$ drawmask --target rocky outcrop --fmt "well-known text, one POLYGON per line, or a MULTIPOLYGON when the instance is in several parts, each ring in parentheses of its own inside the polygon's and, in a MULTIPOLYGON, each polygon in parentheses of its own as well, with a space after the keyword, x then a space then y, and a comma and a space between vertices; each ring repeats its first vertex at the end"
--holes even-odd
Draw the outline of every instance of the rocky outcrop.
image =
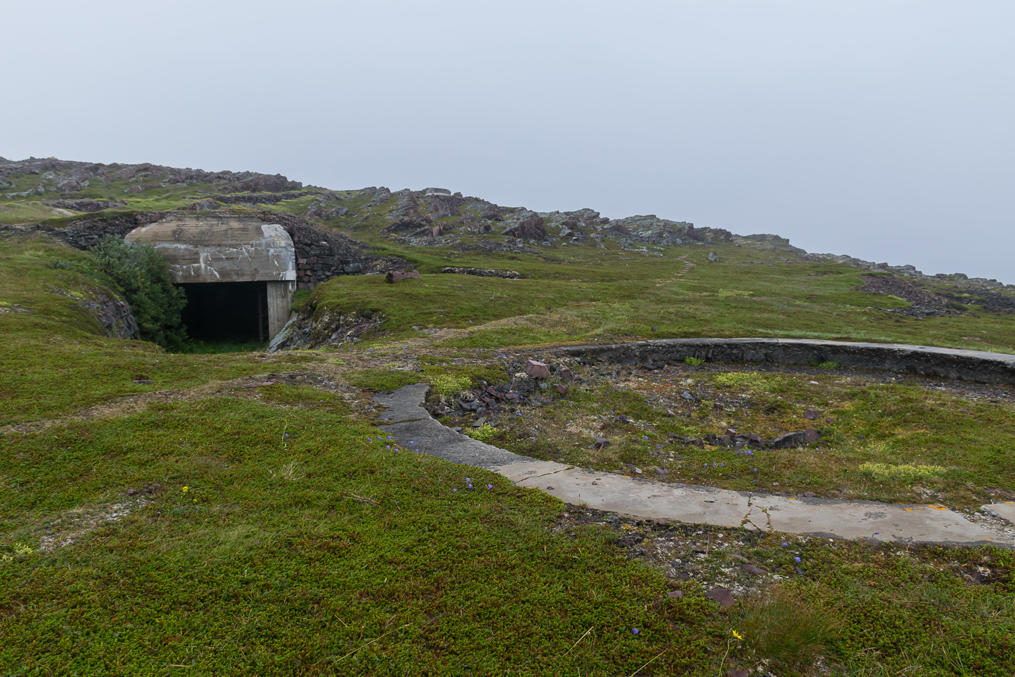
POLYGON ((100 322, 107 336, 123 338, 136 338, 138 334, 138 327, 129 305, 125 300, 116 297, 112 297, 97 292, 85 304, 90 313, 100 322))
POLYGON ((138 334, 138 327, 129 304, 119 296, 111 295, 94 288, 87 293, 74 293, 57 288, 54 292, 72 299, 80 305, 86 312, 97 320, 107 336, 122 338, 136 338, 138 334))
POLYGON ((489 269, 470 267, 464 267, 448 266, 442 268, 441 272, 448 274, 462 274, 489 277, 495 277, 507 279, 519 279, 523 276, 516 271, 509 270, 489 269))
POLYGON ((996 291, 1015 290, 1015 285, 1006 285, 996 280, 976 277, 970 277, 962 273, 955 273, 928 275, 911 265, 902 265, 896 266, 883 262, 877 263, 860 259, 846 255, 842 255, 822 253, 805 253, 801 255, 804 260, 819 262, 831 262, 849 265, 866 271, 891 273, 898 276, 933 282, 946 282, 958 287, 976 290, 992 290, 996 291))
POLYGON ((385 317, 380 312, 367 310, 347 313, 336 313, 328 311, 319 311, 311 305, 294 316, 271 342, 267 351, 272 352, 283 350, 310 348, 358 341, 364 335, 380 327, 385 317))
POLYGON ((217 194, 213 195, 208 198, 223 204, 246 204, 250 205, 259 204, 276 204, 282 201, 295 199, 309 195, 316 194, 312 191, 289 191, 285 192, 268 192, 225 194, 217 194))
POLYGON ((505 230, 504 235, 521 239, 539 241, 541 242, 547 238, 547 233, 544 223, 543 217, 535 213, 531 213, 526 215, 515 225, 505 230))
POLYGON ((205 184, 213 186, 220 192, 269 192, 292 191, 301 189, 303 184, 278 174, 270 175, 253 172, 208 172, 203 170, 174 168, 147 163, 128 165, 79 162, 60 160, 53 158, 30 158, 20 161, 13 161, 0 158, 0 181, 9 183, 7 177, 19 175, 38 175, 38 183, 29 191, 34 194, 56 193, 61 194, 70 194, 81 190, 94 182, 109 183, 117 181, 125 181, 131 184, 124 191, 128 193, 143 192, 144 188, 174 185, 205 184))
POLYGON ((942 316, 959 314, 965 308, 960 304, 933 293, 909 281, 890 275, 864 275, 865 284, 858 289, 869 293, 894 296, 908 301, 911 305, 905 309, 891 311, 914 317, 942 316))
POLYGON ((85 212, 90 213, 119 207, 123 207, 127 205, 127 201, 81 199, 64 199, 60 200, 44 200, 43 205, 80 212, 85 212))

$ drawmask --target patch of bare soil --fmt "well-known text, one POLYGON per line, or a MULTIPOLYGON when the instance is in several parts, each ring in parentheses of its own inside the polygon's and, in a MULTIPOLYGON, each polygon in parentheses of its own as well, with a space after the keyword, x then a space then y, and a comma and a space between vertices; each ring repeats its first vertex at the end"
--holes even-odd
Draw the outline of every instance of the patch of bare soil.
POLYGON ((127 489, 127 499, 114 503, 79 507, 65 512, 46 528, 46 532, 39 539, 39 552, 49 552, 71 545, 102 526, 119 521, 131 513, 153 502, 156 496, 164 491, 164 486, 157 484, 153 484, 140 489, 127 489))
MULTIPOLYGON (((672 582, 674 590, 679 590, 687 582, 698 583, 706 590, 720 589, 728 592, 731 600, 757 593, 782 580, 806 573, 801 567, 785 562, 776 562, 762 551, 772 546, 772 536, 748 529, 726 529, 710 526, 636 519, 584 507, 569 506, 558 517, 553 528, 555 532, 573 535, 578 527, 592 525, 607 529, 613 538, 613 543, 630 558, 639 560, 660 571, 672 582)), ((811 540, 803 536, 785 536, 785 561, 811 540)))

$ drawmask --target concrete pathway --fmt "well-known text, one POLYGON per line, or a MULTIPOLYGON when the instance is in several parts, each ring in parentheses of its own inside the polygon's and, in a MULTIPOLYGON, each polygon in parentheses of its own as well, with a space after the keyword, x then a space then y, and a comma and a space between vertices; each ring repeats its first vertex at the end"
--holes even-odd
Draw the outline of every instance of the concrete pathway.
MULTIPOLYGON (((374 400, 386 408, 386 424, 379 426, 405 447, 414 442, 413 448, 455 463, 487 469, 502 475, 519 486, 536 488, 569 503, 638 517, 840 538, 913 543, 991 544, 1015 547, 1015 536, 985 524, 976 523, 942 505, 910 505, 781 496, 635 479, 617 474, 589 470, 518 455, 452 431, 431 417, 422 405, 429 386, 416 383, 388 393, 378 393, 374 400)), ((984 509, 1015 523, 1015 503, 984 505, 984 509)))

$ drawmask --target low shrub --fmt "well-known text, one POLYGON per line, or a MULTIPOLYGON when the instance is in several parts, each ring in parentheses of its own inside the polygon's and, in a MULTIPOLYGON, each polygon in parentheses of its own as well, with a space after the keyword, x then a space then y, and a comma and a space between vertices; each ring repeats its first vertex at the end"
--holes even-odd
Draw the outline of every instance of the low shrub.
POLYGON ((105 235, 91 250, 98 269, 110 279, 116 288, 128 302, 138 326, 140 338, 151 341, 168 348, 179 348, 187 338, 181 314, 186 302, 185 292, 173 284, 167 264, 155 248, 149 245, 131 243, 113 235, 105 235))
POLYGON ((482 442, 489 442, 497 434, 497 429, 487 423, 485 423, 477 428, 465 431, 465 435, 482 442))
POLYGON ((436 393, 443 395, 453 395, 469 389, 472 382, 469 376, 464 375, 446 374, 434 374, 429 377, 431 385, 436 393))
POLYGON ((942 476, 947 472, 947 468, 942 466, 925 464, 900 464, 896 465, 870 462, 865 462, 859 466, 860 472, 876 479, 891 480, 927 480, 942 476))

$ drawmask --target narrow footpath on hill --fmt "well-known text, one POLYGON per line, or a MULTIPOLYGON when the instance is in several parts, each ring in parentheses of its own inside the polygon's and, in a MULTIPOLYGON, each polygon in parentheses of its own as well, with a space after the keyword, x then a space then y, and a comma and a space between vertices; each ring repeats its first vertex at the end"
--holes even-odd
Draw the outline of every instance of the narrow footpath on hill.
MULTIPOLYGON (((524 457, 455 432, 435 420, 423 406, 429 386, 422 383, 375 395, 375 401, 384 408, 382 428, 403 448, 433 455, 455 463, 486 469, 501 474, 517 485, 541 490, 568 503, 635 517, 846 539, 908 543, 986 544, 1015 547, 1015 529, 998 527, 985 521, 978 522, 938 504, 917 505, 796 497, 734 491, 710 487, 656 482, 524 457)), ((982 509, 1015 525, 1015 501, 985 505, 982 509)))

